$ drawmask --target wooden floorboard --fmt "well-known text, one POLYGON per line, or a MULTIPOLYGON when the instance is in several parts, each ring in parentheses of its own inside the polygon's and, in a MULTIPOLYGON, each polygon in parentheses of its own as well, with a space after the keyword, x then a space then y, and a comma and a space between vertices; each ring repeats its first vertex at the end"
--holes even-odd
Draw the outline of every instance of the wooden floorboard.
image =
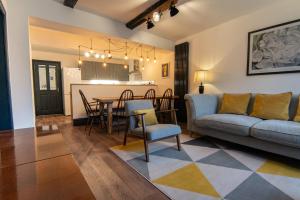
MULTIPOLYGON (((108 135, 103 131, 96 127, 90 136, 86 136, 84 133, 84 127, 75 127, 70 124, 60 125, 60 130, 64 137, 65 141, 69 147, 80 169, 93 193, 97 199, 114 199, 118 200, 120 199, 137 200, 146 199, 152 200, 169 199, 169 198, 129 166, 110 151, 109 148, 113 146, 122 144, 123 140, 123 133, 108 135)), ((129 141, 137 140, 134 138, 129 138, 129 141)))

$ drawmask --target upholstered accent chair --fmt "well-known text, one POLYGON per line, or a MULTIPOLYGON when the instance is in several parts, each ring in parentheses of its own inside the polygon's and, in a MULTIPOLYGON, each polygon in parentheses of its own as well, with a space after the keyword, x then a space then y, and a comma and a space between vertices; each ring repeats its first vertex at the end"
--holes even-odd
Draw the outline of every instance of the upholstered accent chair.
POLYGON ((170 110, 156 111, 156 114, 163 112, 165 113, 168 112, 173 115, 173 124, 158 124, 146 126, 145 119, 145 113, 135 114, 135 110, 153 109, 153 104, 151 100, 134 100, 130 101, 125 101, 125 110, 127 117, 127 128, 124 137, 124 145, 128 144, 127 143, 127 137, 129 132, 144 139, 144 144, 146 161, 149 162, 149 154, 148 145, 149 143, 168 138, 176 137, 178 150, 180 151, 181 147, 180 140, 181 128, 177 124, 176 113, 176 109, 170 110), (142 121, 141 122, 141 127, 138 127, 138 120, 142 121))

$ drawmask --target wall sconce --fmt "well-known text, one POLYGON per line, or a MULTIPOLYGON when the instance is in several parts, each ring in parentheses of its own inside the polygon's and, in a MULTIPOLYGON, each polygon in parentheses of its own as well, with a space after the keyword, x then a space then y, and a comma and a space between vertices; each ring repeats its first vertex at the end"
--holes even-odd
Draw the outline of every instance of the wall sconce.
POLYGON ((206 70, 197 70, 194 75, 194 82, 196 83, 200 83, 199 89, 199 93, 202 94, 204 93, 204 84, 206 80, 206 76, 208 71, 206 70))

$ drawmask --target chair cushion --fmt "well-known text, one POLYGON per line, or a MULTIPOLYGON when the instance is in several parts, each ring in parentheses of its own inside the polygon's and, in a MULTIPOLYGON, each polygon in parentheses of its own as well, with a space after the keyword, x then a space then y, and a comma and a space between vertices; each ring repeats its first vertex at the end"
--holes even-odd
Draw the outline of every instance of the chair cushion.
MULTIPOLYGON (((152 140, 161 139, 166 137, 173 136, 177 135, 181 133, 181 129, 178 125, 170 124, 158 124, 154 125, 148 126, 146 128, 146 132, 148 140, 152 140)), ((133 129, 132 132, 134 134, 142 135, 142 127, 138 127, 140 128, 133 129)))
POLYGON ((242 94, 226 94, 226 92, 223 96, 220 110, 219 111, 220 114, 236 114, 245 115, 247 114, 248 106, 251 96, 251 94, 250 93, 242 94))
POLYGON ((296 116, 294 117, 294 121, 299 122, 300 122, 300 95, 298 98, 298 103, 296 116))
MULTIPOLYGON (((135 109, 134 114, 141 114, 145 113, 144 118, 145 124, 146 126, 158 124, 158 122, 154 108, 150 108, 152 109, 142 109, 136 110, 135 109)), ((142 123, 141 116, 138 116, 138 126, 141 127, 142 127, 142 123)))
POLYGON ((271 120, 267 120, 259 123, 258 123, 252 127, 250 134, 252 136, 259 139, 272 142, 300 148, 300 123, 291 121, 271 120))
POLYGON ((214 115, 209 115, 199 118, 194 121, 195 125, 201 128, 207 128, 214 129, 219 131, 223 131, 237 135, 244 136, 249 136, 250 132, 250 128, 255 124, 263 120, 256 118, 248 116, 231 114, 212 114, 214 115))

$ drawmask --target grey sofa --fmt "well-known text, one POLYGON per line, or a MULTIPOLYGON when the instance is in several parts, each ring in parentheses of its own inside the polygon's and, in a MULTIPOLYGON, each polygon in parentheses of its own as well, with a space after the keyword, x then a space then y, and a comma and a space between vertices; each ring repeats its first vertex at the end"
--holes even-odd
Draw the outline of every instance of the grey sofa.
MULTIPOLYGON (((266 151, 297 159, 300 159, 300 123, 291 121, 271 120, 264 120, 250 116, 230 114, 217 114, 220 104, 221 97, 216 95, 196 95, 188 94, 185 96, 187 112, 187 127, 189 131, 203 135, 206 135, 220 139, 236 143, 254 148, 266 151)), ((290 119, 293 119, 297 109, 298 101, 298 97, 294 96, 292 99, 290 106, 290 119)), ((249 104, 248 114, 251 112, 253 105, 253 96, 249 104)))

